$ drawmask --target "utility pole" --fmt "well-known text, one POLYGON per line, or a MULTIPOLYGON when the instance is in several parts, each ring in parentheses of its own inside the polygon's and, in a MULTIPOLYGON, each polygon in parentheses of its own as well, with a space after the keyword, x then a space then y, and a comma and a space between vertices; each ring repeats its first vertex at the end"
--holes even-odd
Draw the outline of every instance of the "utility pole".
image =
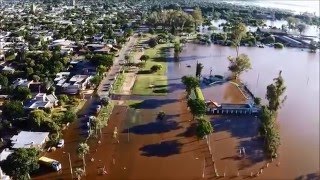
POLYGON ((254 96, 256 96, 256 92, 258 84, 259 78, 260 73, 258 73, 257 82, 256 83, 255 92, 254 96))

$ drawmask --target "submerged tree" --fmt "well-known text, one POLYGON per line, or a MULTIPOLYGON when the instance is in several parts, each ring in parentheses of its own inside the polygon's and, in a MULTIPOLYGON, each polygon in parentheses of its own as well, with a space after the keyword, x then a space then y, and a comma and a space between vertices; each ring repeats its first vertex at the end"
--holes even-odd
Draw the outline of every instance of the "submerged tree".
POLYGON ((251 65, 249 57, 245 54, 240 54, 239 56, 235 58, 233 57, 228 57, 228 58, 230 62, 229 69, 233 74, 234 72, 234 77, 237 79, 242 72, 247 71, 250 69, 251 69, 251 65))
POLYGON ((198 119, 198 123, 196 129, 196 133, 197 137, 201 139, 205 137, 207 135, 211 134, 213 132, 213 128, 210 122, 207 120, 203 118, 199 118, 201 119, 198 119))
POLYGON ((268 106, 268 108, 273 111, 276 112, 280 109, 282 104, 283 104, 286 99, 286 96, 282 97, 285 92, 286 88, 286 87, 284 84, 284 80, 281 74, 282 74, 282 71, 280 71, 277 78, 274 79, 274 83, 267 86, 266 100, 267 99, 269 103, 268 106))
POLYGON ((196 77, 198 77, 200 79, 202 71, 204 67, 202 63, 198 63, 197 61, 196 70, 196 77))
POLYGON ((179 60, 180 54, 181 53, 183 48, 182 47, 180 43, 176 42, 174 45, 174 56, 175 60, 179 60))
POLYGON ((300 34, 300 35, 305 31, 307 26, 306 25, 306 24, 301 23, 297 25, 297 28, 300 34))
POLYGON ((191 112, 193 115, 193 120, 196 117, 203 117, 201 116, 205 115, 206 111, 206 104, 204 100, 198 99, 189 99, 188 102, 187 102, 191 112))
POLYGON ((288 24, 288 28, 290 29, 294 29, 297 22, 297 19, 293 17, 288 17, 287 20, 288 24))
POLYGON ((260 127, 260 133, 263 138, 264 136, 265 142, 265 147, 266 151, 270 157, 276 157, 278 148, 280 145, 280 137, 279 132, 276 126, 275 119, 275 112, 269 109, 265 106, 262 106, 261 112, 260 115, 261 126, 260 127))
POLYGON ((236 57, 240 56, 239 55, 239 51, 241 39, 246 35, 246 25, 242 23, 236 23, 231 27, 232 43, 234 47, 235 45, 236 51, 236 57))
POLYGON ((311 52, 315 53, 317 49, 317 43, 316 42, 312 40, 310 43, 309 47, 310 51, 311 52))
POLYGON ((189 97, 191 93, 192 90, 200 85, 199 80, 197 78, 190 76, 183 76, 182 78, 182 82, 186 87, 187 97, 189 97))
POLYGON ((80 143, 78 146, 77 151, 77 155, 78 153, 79 157, 81 157, 83 161, 83 169, 85 173, 86 171, 85 167, 86 165, 85 160, 85 156, 89 151, 89 147, 87 143, 80 143))

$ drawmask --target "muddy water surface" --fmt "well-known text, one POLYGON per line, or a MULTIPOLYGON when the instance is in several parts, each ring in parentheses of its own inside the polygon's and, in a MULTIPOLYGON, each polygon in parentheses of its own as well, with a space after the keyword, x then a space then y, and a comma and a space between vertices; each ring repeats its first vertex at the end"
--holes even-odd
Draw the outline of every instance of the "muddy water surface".
MULTIPOLYGON (((266 91, 266 86, 272 82, 273 78, 277 76, 281 69, 287 88, 286 94, 287 99, 279 113, 278 119, 281 135, 280 161, 281 165, 277 169, 278 173, 274 173, 268 178, 275 178, 279 179, 288 178, 292 179, 309 174, 315 173, 319 171, 319 52, 315 53, 311 53, 297 49, 292 49, 286 48, 281 50, 277 50, 273 48, 251 48, 241 47, 239 52, 247 54, 250 57, 252 65, 252 69, 241 75, 241 80, 245 82, 254 94, 264 99, 266 91)), ((189 74, 194 74, 196 61, 201 62, 204 66, 203 75, 209 75, 211 67, 213 70, 212 74, 228 75, 229 73, 227 69, 228 65, 227 57, 230 55, 235 55, 235 50, 231 48, 213 45, 207 46, 189 44, 183 49, 182 56, 180 63, 173 63, 169 69, 170 75, 170 69, 177 73, 184 75, 189 74), (191 68, 187 68, 186 65, 191 65, 191 68)), ((224 93, 221 93, 219 99, 226 100, 224 93)))

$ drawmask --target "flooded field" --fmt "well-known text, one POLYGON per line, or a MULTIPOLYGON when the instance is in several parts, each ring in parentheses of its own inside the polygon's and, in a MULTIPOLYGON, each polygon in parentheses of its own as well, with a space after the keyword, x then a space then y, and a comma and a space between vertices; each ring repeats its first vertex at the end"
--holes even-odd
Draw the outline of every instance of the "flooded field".
MULTIPOLYGON (((90 151, 86 156, 86 165, 87 175, 82 179, 142 179, 193 179, 212 178, 214 174, 212 161, 205 140, 199 141, 194 137, 194 122, 190 122, 193 116, 188 112, 184 95, 184 87, 181 83, 181 76, 186 75, 195 75, 196 60, 204 64, 204 68, 201 75, 208 76, 212 67, 212 74, 229 75, 227 56, 236 54, 234 49, 212 45, 213 46, 204 46, 189 44, 184 48, 179 62, 174 61, 171 54, 168 58, 168 88, 169 92, 167 96, 148 97, 130 96, 116 98, 120 100, 123 98, 141 101, 137 110, 129 109, 125 106, 116 106, 110 119, 107 127, 103 129, 101 143, 96 139, 89 139, 90 151), (157 113, 162 110, 167 114, 166 121, 162 122, 157 120, 157 113), (119 142, 111 137, 116 126, 119 132, 118 138, 119 142), (107 174, 100 174, 103 167, 107 174)), ((281 135, 280 157, 271 164, 258 179, 304 179, 312 177, 318 177, 319 159, 319 53, 313 54, 297 49, 290 49, 276 50, 272 48, 247 48, 241 47, 240 51, 249 55, 252 62, 252 70, 241 75, 241 80, 245 82, 253 93, 260 97, 265 98, 266 87, 278 73, 282 69, 287 89, 286 94, 288 98, 279 114, 278 119, 281 135)), ((239 117, 227 117, 209 116, 214 124, 215 131, 210 138, 210 143, 219 175, 226 173, 226 178, 244 179, 249 177, 251 172, 255 172, 265 165, 262 141, 256 138, 257 134, 258 120, 254 117, 245 116, 239 117), (238 158, 238 148, 246 147, 246 157, 238 158), (239 170, 240 177, 236 177, 239 170)), ((71 161, 73 170, 84 165, 76 152, 77 145, 81 140, 80 132, 78 123, 73 123, 64 134, 65 147, 54 152, 47 153, 46 156, 58 160, 62 163, 63 169, 61 173, 49 172, 42 175, 33 176, 34 179, 71 179, 72 175, 69 168, 68 153, 70 153, 71 161)), ((221 102, 234 103, 244 103, 245 99, 237 87, 229 83, 225 83, 221 85, 202 88, 206 98, 211 98, 221 102)))
MULTIPOLYGON (((281 165, 276 168, 271 166, 261 178, 292 179, 307 175, 311 176, 315 173, 319 172, 319 78, 319 52, 315 53, 311 53, 297 49, 292 49, 286 48, 282 50, 277 50, 273 48, 251 48, 241 47, 239 52, 245 53, 250 57, 252 65, 252 70, 242 74, 241 78, 253 93, 259 97, 264 98, 266 91, 266 86, 272 82, 273 78, 277 76, 278 73, 281 69, 287 88, 286 94, 288 98, 279 113, 278 118, 281 136, 280 158, 278 159, 281 165), (268 172, 273 172, 267 176, 268 172)), ((229 64, 227 58, 230 55, 235 55, 235 50, 231 48, 213 45, 207 46, 188 44, 184 49, 181 56, 181 61, 176 63, 172 63, 169 68, 169 78, 171 69, 175 74, 179 73, 182 75, 195 74, 195 69, 196 61, 200 62, 204 65, 203 74, 205 76, 209 75, 211 67, 213 69, 212 73, 227 76, 229 73, 227 68, 229 64), (187 68, 186 65, 191 65, 191 68, 187 68)), ((222 92, 218 98, 227 102, 230 95, 226 96, 222 92)), ((213 97, 216 96, 215 92, 211 92, 213 97)), ((205 93, 210 90, 204 89, 205 93)), ((221 88, 216 91, 220 92, 221 88)), ((217 136, 216 132, 213 136, 217 136)))
POLYGON ((211 100, 215 102, 222 103, 231 103, 242 104, 247 103, 247 100, 243 95, 240 89, 235 85, 231 83, 227 82, 222 84, 217 85, 207 86, 204 85, 202 89, 204 96, 206 100, 211 100))

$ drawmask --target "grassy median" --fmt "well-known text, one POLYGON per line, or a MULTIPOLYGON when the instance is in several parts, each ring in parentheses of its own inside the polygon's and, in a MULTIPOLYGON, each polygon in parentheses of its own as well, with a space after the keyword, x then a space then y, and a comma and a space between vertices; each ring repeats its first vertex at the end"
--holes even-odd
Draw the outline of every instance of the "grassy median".
POLYGON ((122 89, 123 84, 125 80, 125 74, 123 73, 119 73, 119 74, 113 86, 112 93, 120 93, 122 89))

